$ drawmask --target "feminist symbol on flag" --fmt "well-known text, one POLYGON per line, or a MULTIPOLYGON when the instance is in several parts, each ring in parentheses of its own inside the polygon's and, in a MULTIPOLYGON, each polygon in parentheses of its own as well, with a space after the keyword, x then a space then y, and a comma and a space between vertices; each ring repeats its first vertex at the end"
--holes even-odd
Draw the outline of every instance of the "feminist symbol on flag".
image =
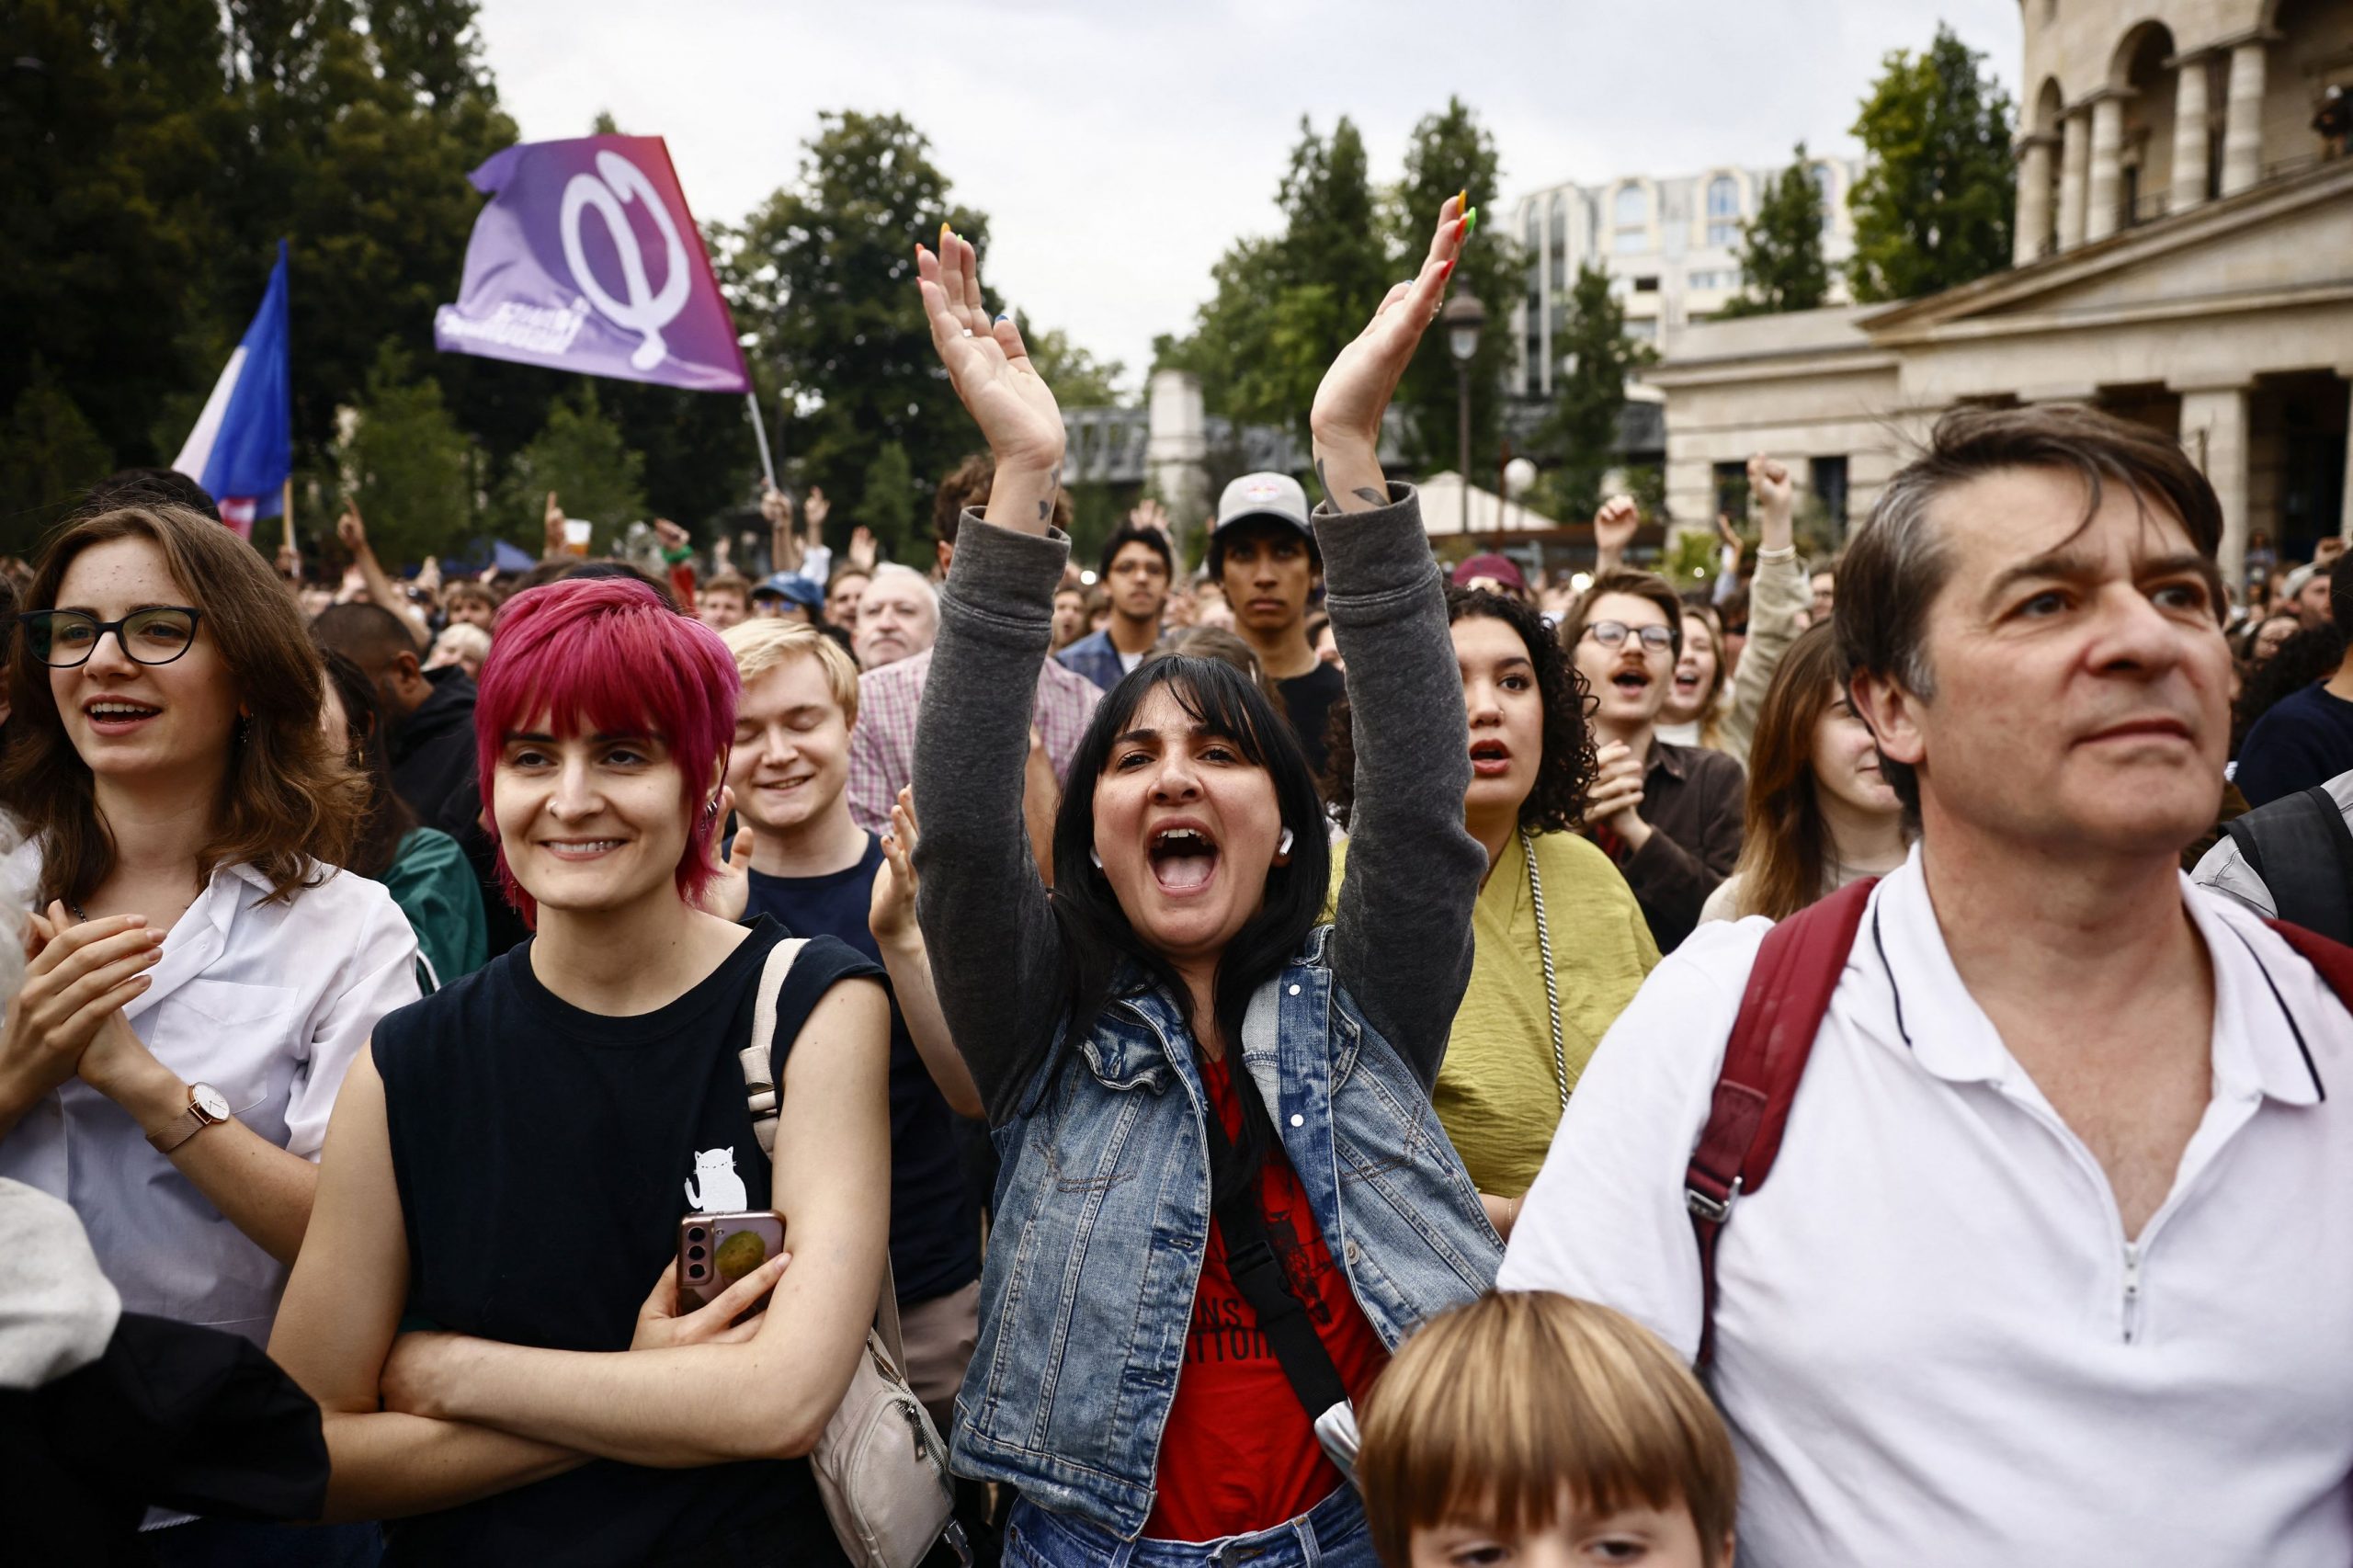
POLYGON ((600 150, 596 156, 596 174, 582 172, 569 179, 561 202, 560 231, 564 256, 576 287, 599 312, 616 324, 642 335, 642 343, 630 355, 631 366, 649 371, 669 353, 661 330, 684 310, 692 290, 687 254, 676 228, 654 185, 635 164, 614 151, 600 150), (591 208, 602 218, 620 261, 629 299, 624 302, 608 292, 590 269, 582 241, 582 222, 591 208), (660 233, 664 245, 665 281, 658 293, 652 290, 642 250, 623 207, 633 199, 641 202, 660 233))

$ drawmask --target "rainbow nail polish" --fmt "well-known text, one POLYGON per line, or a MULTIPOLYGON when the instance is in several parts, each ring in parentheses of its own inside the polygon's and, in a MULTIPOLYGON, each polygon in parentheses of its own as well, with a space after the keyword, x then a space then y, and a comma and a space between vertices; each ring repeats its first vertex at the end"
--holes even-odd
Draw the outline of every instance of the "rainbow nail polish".
POLYGON ((1479 210, 1472 206, 1468 211, 1464 220, 1464 234, 1466 238, 1475 228, 1479 210))

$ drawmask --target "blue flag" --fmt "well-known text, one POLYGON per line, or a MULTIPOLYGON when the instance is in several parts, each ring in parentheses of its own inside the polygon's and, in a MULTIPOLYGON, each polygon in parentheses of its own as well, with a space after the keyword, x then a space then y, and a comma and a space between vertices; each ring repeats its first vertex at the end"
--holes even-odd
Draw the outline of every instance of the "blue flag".
POLYGON ((214 497, 225 523, 248 538, 254 518, 278 515, 281 509, 282 489, 290 472, 290 381, 286 243, 282 239, 261 305, 210 395, 195 426, 172 468, 195 480, 214 497))

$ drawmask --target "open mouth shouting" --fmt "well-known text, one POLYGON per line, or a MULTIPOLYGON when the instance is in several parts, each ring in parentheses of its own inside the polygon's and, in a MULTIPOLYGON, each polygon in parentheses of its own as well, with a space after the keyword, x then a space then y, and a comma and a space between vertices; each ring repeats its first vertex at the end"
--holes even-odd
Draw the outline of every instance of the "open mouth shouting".
POLYGON ((1639 665, 1621 667, 1610 676, 1610 684, 1615 690, 1628 698, 1639 699, 1646 695, 1654 684, 1653 678, 1645 668, 1639 665))
POLYGON ((142 724, 159 715, 162 710, 155 705, 121 697, 108 696, 91 699, 83 705, 83 714, 93 729, 100 735, 116 736, 131 733, 142 724))
POLYGON ((1673 678, 1672 687, 1675 699, 1679 702, 1686 703, 1696 700, 1699 694, 1701 684, 1697 671, 1687 671, 1678 669, 1673 678))
POLYGON ((1511 755, 1508 745, 1499 739, 1483 739, 1471 744, 1469 754, 1475 778, 1495 778, 1508 774, 1511 763, 1511 755))
POLYGON ((1165 822, 1154 830, 1147 846, 1147 859, 1159 890, 1173 898, 1198 895, 1211 885, 1219 864, 1220 851, 1215 841, 1202 825, 1189 821, 1165 822))

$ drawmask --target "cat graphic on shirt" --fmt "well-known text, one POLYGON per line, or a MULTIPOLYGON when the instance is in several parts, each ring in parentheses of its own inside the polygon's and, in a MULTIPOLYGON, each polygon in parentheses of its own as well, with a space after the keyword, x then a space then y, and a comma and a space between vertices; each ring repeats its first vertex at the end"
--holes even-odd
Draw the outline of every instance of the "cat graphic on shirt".
POLYGON ((695 1176, 684 1184, 687 1196, 698 1212, 711 1214, 744 1211, 749 1208, 747 1192, 742 1178, 734 1167, 733 1146, 698 1152, 694 1157, 695 1176))

